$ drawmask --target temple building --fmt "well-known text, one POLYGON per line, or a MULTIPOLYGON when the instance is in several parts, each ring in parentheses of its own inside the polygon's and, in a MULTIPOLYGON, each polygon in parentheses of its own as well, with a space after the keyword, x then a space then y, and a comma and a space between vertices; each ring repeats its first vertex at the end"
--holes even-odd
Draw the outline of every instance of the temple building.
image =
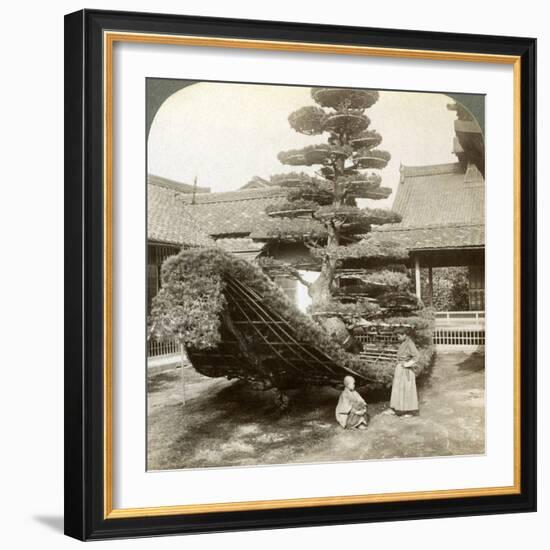
POLYGON ((398 241, 410 251, 410 267, 414 270, 415 290, 418 298, 430 307, 434 302, 434 270, 438 268, 462 267, 467 269, 467 311, 436 311, 436 327, 434 338, 437 346, 479 346, 485 344, 485 226, 484 222, 485 206, 485 180, 476 165, 457 163, 422 166, 401 166, 400 179, 393 207, 402 217, 402 222, 379 228, 376 232, 380 237, 398 241))
POLYGON ((484 229, 485 193, 484 178, 474 164, 464 165, 457 163, 422 166, 402 166, 400 172, 401 176, 392 208, 402 216, 402 222, 378 228, 379 234, 397 241, 410 250, 410 262, 415 272, 415 285, 417 296, 429 305, 433 302, 433 268, 465 265, 469 272, 469 310, 484 310, 484 257, 485 233, 484 229), (421 268, 428 268, 428 295, 422 295, 421 268))

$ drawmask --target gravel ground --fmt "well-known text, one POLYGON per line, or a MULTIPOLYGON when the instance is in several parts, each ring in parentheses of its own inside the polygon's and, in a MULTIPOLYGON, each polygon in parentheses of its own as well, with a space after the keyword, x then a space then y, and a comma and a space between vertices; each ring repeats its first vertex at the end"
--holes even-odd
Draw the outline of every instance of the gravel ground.
POLYGON ((334 411, 339 392, 329 388, 311 388, 291 393, 292 407, 287 413, 281 414, 275 404, 273 392, 254 392, 244 382, 202 377, 189 366, 184 369, 186 384, 186 404, 182 404, 181 368, 152 368, 148 374, 148 466, 150 470, 344 461, 355 460, 483 454, 485 450, 485 375, 483 354, 438 353, 431 377, 419 387, 420 416, 405 418, 379 414, 388 406, 386 400, 369 404, 370 424, 366 431, 345 431, 335 423, 334 411))

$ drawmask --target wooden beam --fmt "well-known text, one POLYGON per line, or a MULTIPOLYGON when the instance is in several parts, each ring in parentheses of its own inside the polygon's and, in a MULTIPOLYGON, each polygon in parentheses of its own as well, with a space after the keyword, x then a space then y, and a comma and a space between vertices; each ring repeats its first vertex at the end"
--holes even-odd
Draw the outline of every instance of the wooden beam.
POLYGON ((431 265, 428 267, 428 271, 429 291, 429 296, 430 306, 433 306, 433 295, 434 297, 433 288, 433 269, 431 265))
POLYGON ((420 264, 420 260, 419 256, 415 256, 414 260, 415 266, 415 279, 416 295, 419 300, 421 300, 421 283, 420 264))

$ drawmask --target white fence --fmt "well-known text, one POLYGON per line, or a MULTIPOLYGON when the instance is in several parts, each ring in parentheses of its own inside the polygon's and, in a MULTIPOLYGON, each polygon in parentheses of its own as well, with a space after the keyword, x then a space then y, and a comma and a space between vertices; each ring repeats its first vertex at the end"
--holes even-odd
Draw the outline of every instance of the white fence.
POLYGON ((485 311, 443 311, 435 313, 435 320, 436 326, 447 326, 451 325, 456 326, 461 326, 484 327, 485 321, 485 311))
POLYGON ((174 355, 179 352, 177 341, 161 342, 157 341, 151 338, 148 342, 148 358, 174 355))
POLYGON ((436 346, 485 346, 485 330, 452 329, 442 328, 435 328, 433 336, 433 341, 436 346))
POLYGON ((449 346, 476 347, 485 345, 485 311, 472 311, 448 312, 436 312, 435 317, 435 324, 433 337, 435 346, 449 346))

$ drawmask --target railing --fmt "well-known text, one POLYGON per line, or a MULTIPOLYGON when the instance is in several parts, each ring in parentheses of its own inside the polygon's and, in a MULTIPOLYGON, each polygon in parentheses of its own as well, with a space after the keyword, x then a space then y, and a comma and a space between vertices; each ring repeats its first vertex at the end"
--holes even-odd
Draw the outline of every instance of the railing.
POLYGON ((485 345, 485 311, 447 311, 447 312, 435 312, 435 324, 433 336, 434 344, 438 346, 461 346, 468 347, 472 346, 476 347, 485 345))
POLYGON ((388 331, 387 333, 368 333, 358 334, 354 333, 354 339, 361 343, 364 347, 370 344, 376 344, 380 345, 395 344, 399 342, 396 333, 388 331))
POLYGON ((443 311, 441 312, 435 312, 436 324, 445 323, 458 322, 462 323, 473 322, 481 324, 484 324, 485 318, 485 311, 443 311))
POLYGON ((440 346, 485 346, 485 330, 483 329, 478 330, 466 329, 451 329, 436 327, 433 334, 433 340, 435 345, 440 346))
POLYGON ((179 349, 178 345, 176 341, 161 342, 151 338, 148 342, 148 358, 174 355, 179 353, 179 349))

